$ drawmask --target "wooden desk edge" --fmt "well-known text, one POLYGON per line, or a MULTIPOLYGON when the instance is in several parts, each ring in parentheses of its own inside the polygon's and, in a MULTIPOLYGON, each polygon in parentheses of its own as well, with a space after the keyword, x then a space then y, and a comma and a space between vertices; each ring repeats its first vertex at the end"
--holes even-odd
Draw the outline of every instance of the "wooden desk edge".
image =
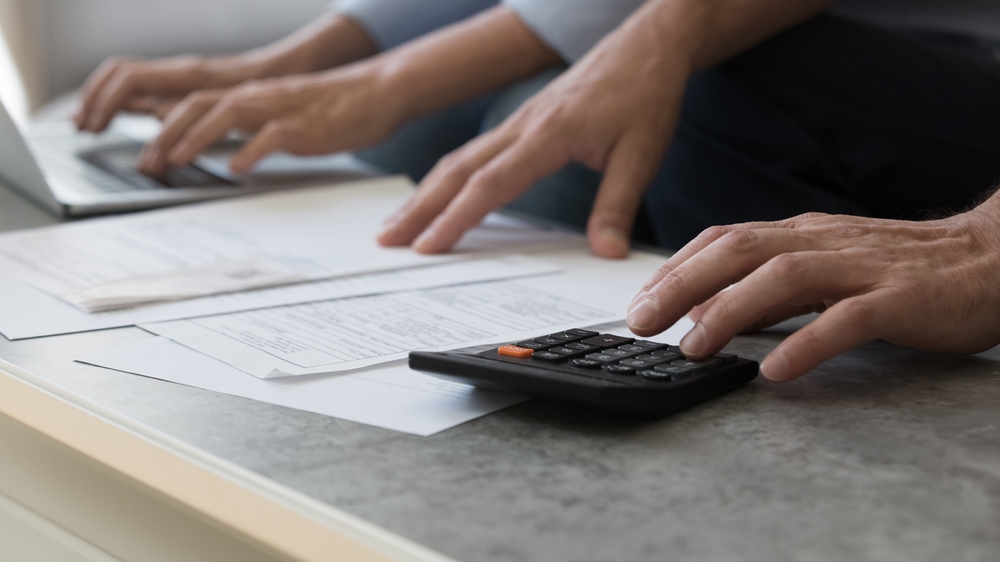
POLYGON ((283 556, 305 562, 340 560, 381 562, 390 560, 424 562, 452 562, 450 559, 378 527, 194 447, 90 401, 5 361, 0 360, 0 412, 62 443, 283 556))

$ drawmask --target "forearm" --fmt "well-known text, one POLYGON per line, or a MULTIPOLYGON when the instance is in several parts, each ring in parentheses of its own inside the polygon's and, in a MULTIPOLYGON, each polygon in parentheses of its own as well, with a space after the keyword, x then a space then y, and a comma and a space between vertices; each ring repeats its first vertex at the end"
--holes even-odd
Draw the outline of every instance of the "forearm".
POLYGON ((338 14, 327 14, 301 28, 290 35, 266 46, 237 55, 216 59, 209 64, 228 65, 244 74, 243 79, 258 79, 319 71, 347 64, 376 54, 378 50, 371 38, 362 26, 349 16, 338 14))
POLYGON ((419 39, 362 63, 378 74, 389 90, 398 93, 404 118, 411 118, 445 108, 480 96, 560 62, 559 56, 547 46, 508 8, 500 6, 486 11, 479 15, 419 39))

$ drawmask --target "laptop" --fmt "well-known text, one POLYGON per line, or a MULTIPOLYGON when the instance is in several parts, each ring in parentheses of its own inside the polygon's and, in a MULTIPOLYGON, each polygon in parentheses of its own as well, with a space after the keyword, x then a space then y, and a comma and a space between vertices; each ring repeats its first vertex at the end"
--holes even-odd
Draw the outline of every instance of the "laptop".
POLYGON ((239 145, 233 142, 221 143, 212 149, 212 154, 200 157, 192 165, 170 170, 164 177, 155 179, 139 173, 133 165, 144 143, 121 132, 111 131, 98 136, 76 132, 68 122, 33 127, 30 133, 22 135, 0 102, 0 182, 58 216, 79 216, 132 211, 320 183, 352 180, 380 174, 378 170, 347 154, 305 158, 279 154, 271 158, 271 165, 262 165, 250 176, 238 176, 230 172, 226 163, 239 145))

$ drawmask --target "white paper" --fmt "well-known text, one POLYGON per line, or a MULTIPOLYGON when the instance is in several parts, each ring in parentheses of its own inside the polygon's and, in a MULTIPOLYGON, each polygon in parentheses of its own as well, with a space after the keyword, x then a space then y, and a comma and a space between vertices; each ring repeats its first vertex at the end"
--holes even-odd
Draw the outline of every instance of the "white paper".
MULTIPOLYGON (((239 370, 164 338, 150 339, 98 352, 79 360, 85 363, 245 398, 421 436, 428 436, 527 400, 517 395, 481 390, 445 381, 413 371, 404 365, 396 363, 341 376, 263 380, 248 376, 239 370)), ((694 324, 686 317, 662 334, 645 339, 676 345, 694 324)), ((590 328, 601 332, 635 337, 623 323, 615 323, 590 328)))
POLYGON ((338 372, 406 356, 407 351, 451 349, 520 340, 561 330, 624 319, 626 308, 648 277, 663 263, 664 256, 635 251, 627 260, 606 260, 594 257, 586 248, 537 255, 562 270, 563 274, 536 276, 498 284, 485 283, 435 291, 436 300, 406 296, 407 310, 415 310, 412 324, 401 314, 378 316, 391 301, 399 304, 400 295, 393 295, 394 299, 357 299, 364 302, 375 301, 371 306, 352 303, 354 317, 334 314, 343 305, 325 304, 292 312, 272 308, 267 315, 232 315, 142 326, 151 331, 170 338, 259 377, 338 372), (504 301, 504 286, 517 288, 519 297, 504 301), (392 320, 376 324, 358 319, 365 316, 392 320), (446 318, 448 322, 427 322, 427 318, 436 314, 446 318), (390 339, 385 337, 385 331, 397 330, 390 339), (343 346, 351 348, 345 356, 343 346), (479 316, 470 317, 469 310, 479 316))
POLYGON ((0 235, 0 269, 20 280, 81 307, 93 309, 195 297, 306 280, 316 280, 463 260, 487 252, 508 252, 555 245, 582 245, 579 235, 534 228, 521 221, 495 216, 467 235, 452 253, 432 256, 420 255, 407 248, 383 248, 375 240, 383 220, 412 196, 412 182, 399 177, 323 187, 285 191, 124 216, 78 222, 0 235), (196 284, 186 280, 188 274, 201 276, 196 284))
POLYGON ((292 285, 246 292, 232 293, 126 309, 88 313, 49 294, 12 279, 0 277, 0 333, 12 340, 104 329, 310 302, 469 283, 542 275, 559 271, 559 267, 551 263, 522 256, 512 256, 503 258, 480 259, 292 285))
MULTIPOLYGON (((272 378, 341 372, 406 358, 410 351, 440 351, 538 336, 566 329, 622 319, 625 310, 607 310, 584 299, 575 299, 564 296, 572 285, 589 285, 586 281, 562 275, 545 277, 549 289, 523 284, 518 280, 482 283, 282 307, 140 326, 144 329, 175 341, 260 378, 272 378)), ((594 287, 593 296, 601 294, 600 288, 594 287)))
POLYGON ((527 399, 517 395, 481 390, 420 374, 401 364, 387 365, 344 376, 319 378, 308 377, 270 381, 251 377, 232 367, 163 338, 150 339, 102 351, 81 359, 84 363, 310 412, 421 436, 431 435, 521 402, 527 399))

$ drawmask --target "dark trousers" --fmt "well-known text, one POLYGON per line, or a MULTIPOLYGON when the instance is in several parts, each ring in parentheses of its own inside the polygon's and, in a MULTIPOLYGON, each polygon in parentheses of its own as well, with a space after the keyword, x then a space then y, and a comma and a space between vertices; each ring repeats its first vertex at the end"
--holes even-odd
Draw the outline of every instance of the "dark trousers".
POLYGON ((776 220, 811 211, 903 219, 924 219, 966 209, 1000 180, 1000 60, 989 46, 952 38, 908 35, 824 16, 783 33, 719 67, 695 76, 688 87, 681 123, 658 176, 646 194, 645 211, 657 245, 677 249, 709 226, 761 220, 776 220))

